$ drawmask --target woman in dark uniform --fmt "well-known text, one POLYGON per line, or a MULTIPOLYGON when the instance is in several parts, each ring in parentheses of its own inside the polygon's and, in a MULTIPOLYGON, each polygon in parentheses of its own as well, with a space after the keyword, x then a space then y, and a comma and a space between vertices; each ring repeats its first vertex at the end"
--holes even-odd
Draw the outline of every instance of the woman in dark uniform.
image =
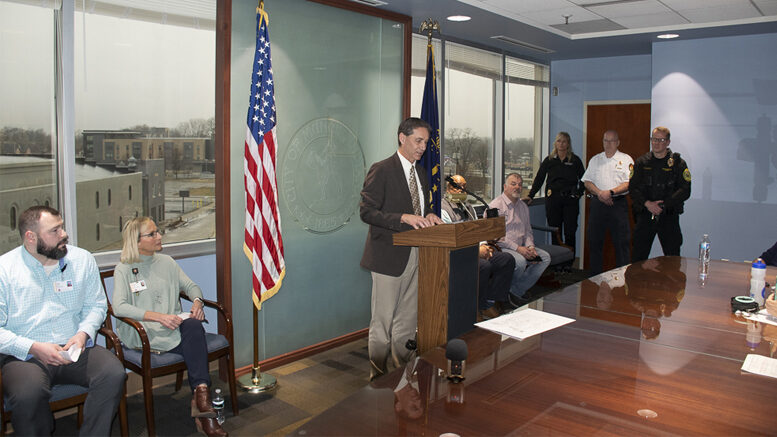
MULTIPOLYGON (((551 154, 542 161, 528 196, 530 203, 545 181, 547 174, 546 199, 545 204, 547 222, 549 226, 559 227, 564 236, 564 244, 570 246, 574 252, 579 208, 579 198, 584 189, 583 184, 580 180, 585 170, 581 159, 572 152, 571 145, 571 139, 568 133, 562 131, 557 134, 554 143, 554 148, 551 154)), ((553 238, 553 244, 559 244, 554 233, 553 238)))

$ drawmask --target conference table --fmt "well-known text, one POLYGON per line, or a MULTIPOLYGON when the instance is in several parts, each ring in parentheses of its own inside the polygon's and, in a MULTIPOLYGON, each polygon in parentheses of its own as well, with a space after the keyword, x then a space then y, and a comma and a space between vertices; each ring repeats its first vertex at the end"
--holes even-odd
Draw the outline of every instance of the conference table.
MULTIPOLYGON (((456 384, 446 379, 447 365, 444 346, 429 351, 405 367, 385 375, 301 426, 292 435, 308 436, 329 435, 419 435, 438 436, 448 432, 459 436, 534 435, 725 435, 777 435, 777 379, 741 371, 742 364, 749 353, 772 357, 777 347, 777 326, 749 321, 730 312, 730 297, 749 292, 749 263, 712 260, 708 279, 699 281, 698 260, 678 257, 659 257, 612 270, 567 287, 530 304, 532 308, 572 318, 574 322, 520 341, 478 328, 460 336, 469 346, 463 382, 456 384)), ((767 282, 777 274, 777 267, 767 269, 767 282)))

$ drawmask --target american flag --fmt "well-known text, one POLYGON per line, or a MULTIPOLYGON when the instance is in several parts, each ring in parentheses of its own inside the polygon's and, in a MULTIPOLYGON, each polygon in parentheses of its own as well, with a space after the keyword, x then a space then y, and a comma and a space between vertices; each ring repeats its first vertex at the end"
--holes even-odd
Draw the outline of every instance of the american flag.
POLYGON ((245 148, 244 171, 246 211, 244 251, 252 265, 253 302, 259 310, 263 302, 273 296, 279 289, 285 274, 285 267, 283 243, 281 236, 281 224, 278 203, 278 194, 276 176, 276 110, 274 96, 274 87, 269 38, 267 26, 268 16, 264 10, 257 10, 257 35, 250 94, 250 104, 248 109, 245 148))

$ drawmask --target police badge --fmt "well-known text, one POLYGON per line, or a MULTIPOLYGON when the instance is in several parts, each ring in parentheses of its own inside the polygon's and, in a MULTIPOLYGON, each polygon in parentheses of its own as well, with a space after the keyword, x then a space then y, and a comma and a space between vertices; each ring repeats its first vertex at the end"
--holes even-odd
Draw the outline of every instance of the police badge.
POLYGON ((673 159, 674 158, 670 157, 669 158, 667 161, 667 165, 670 167, 672 167, 674 163, 673 159))

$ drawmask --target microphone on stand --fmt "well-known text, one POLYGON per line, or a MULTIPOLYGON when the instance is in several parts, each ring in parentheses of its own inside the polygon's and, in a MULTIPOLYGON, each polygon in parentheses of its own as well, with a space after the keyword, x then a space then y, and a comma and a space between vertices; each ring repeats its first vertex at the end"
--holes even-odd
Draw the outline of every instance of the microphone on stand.
POLYGON ((459 383, 465 379, 464 374, 466 360, 468 353, 466 342, 460 339, 451 339, 446 346, 446 355, 448 366, 448 379, 455 383, 459 383))
POLYGON ((453 187, 459 189, 475 198, 479 201, 485 206, 486 210, 486 217, 489 218, 498 217, 498 209, 494 208, 490 208, 486 201, 474 193, 469 191, 465 188, 456 183, 450 175, 445 177, 446 182, 447 182, 453 187))

